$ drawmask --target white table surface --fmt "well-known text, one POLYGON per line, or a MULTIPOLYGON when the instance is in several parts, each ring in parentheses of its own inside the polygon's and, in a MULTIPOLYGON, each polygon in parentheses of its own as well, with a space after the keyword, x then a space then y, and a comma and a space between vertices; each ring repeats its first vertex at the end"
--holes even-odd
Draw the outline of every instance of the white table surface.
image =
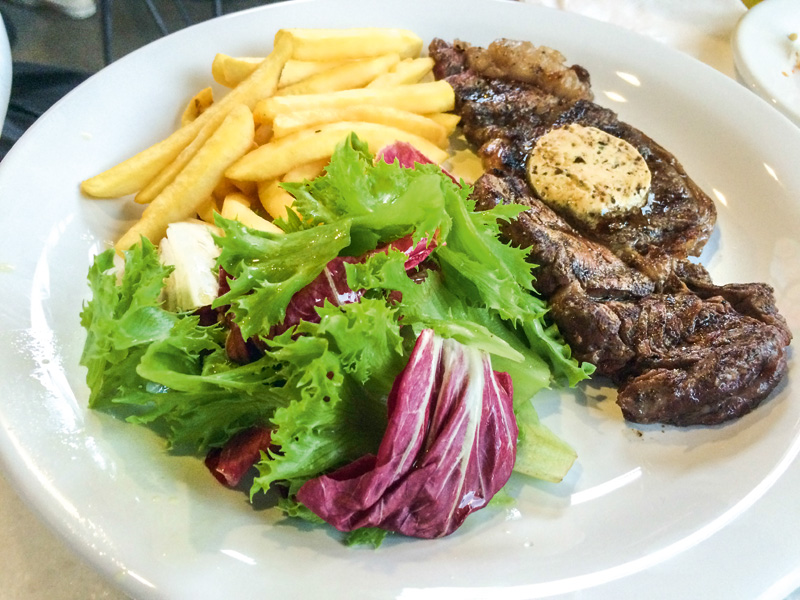
MULTIPOLYGON (((42 524, 0 473, 0 537, 3 541, 0 557, 0 597, 16 600, 36 600, 46 598, 53 600, 119 599, 127 597, 74 554, 67 544, 42 524)), ((577 13, 634 30, 675 48, 708 64, 728 76, 736 77, 729 40, 736 24, 746 10, 739 0, 523 0, 528 2, 577 13)), ((795 572, 777 580, 768 598, 783 598, 792 592, 800 576, 795 572)), ((730 565, 692 565, 690 557, 685 557, 687 575, 698 574, 698 593, 702 588, 703 571, 716 568, 730 568, 730 565)), ((768 514, 781 509, 774 494, 768 494, 753 510, 768 514)), ((733 543, 724 530, 707 542, 724 548, 726 544, 733 543)), ((800 484, 778 481, 776 488, 800 484)), ((641 594, 632 580, 630 593, 641 594)), ((656 583, 660 574, 653 573, 656 583)))

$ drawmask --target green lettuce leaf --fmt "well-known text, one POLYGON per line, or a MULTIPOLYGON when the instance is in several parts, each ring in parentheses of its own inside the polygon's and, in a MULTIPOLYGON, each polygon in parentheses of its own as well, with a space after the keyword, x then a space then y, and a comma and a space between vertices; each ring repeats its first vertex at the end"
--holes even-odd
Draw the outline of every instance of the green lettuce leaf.
POLYGON ((146 395, 147 381, 137 374, 135 369, 149 342, 167 338, 178 317, 161 309, 159 298, 164 279, 170 271, 160 264, 156 248, 145 238, 141 244, 125 254, 124 274, 118 286, 114 262, 115 250, 110 249, 98 255, 88 273, 89 285, 92 291, 92 299, 84 304, 80 317, 87 334, 80 362, 87 370, 87 383, 90 389, 89 407, 99 409, 106 409, 112 406, 114 399, 121 395, 146 395))
POLYGON ((280 366, 285 382, 281 390, 293 399, 288 405, 275 411, 272 422, 275 429, 271 442, 281 450, 269 453, 258 465, 259 475, 255 480, 250 494, 267 489, 275 481, 289 483, 290 493, 311 477, 342 465, 377 449, 386 426, 386 409, 383 401, 396 375, 403 369, 406 354, 395 311, 382 300, 364 300, 338 307, 328 305, 319 309, 320 323, 304 322, 272 340, 268 353, 280 366))

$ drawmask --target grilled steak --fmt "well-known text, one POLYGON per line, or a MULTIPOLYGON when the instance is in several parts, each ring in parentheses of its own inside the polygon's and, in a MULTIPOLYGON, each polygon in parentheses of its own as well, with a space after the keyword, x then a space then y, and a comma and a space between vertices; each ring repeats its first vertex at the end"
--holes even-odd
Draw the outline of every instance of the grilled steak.
POLYGON ((477 180, 473 194, 477 210, 486 210, 499 203, 516 203, 529 207, 518 219, 501 227, 501 235, 515 245, 531 248, 530 260, 536 264, 536 287, 550 302, 550 314, 579 360, 596 364, 598 373, 609 377, 619 386, 617 400, 626 419, 641 423, 659 422, 677 425, 716 424, 738 417, 754 409, 780 381, 786 370, 786 348, 792 337, 775 307, 772 290, 764 284, 739 284, 716 287, 700 265, 679 261, 658 293, 654 280, 626 263, 604 246, 586 238, 530 192, 529 186, 518 176, 492 170, 477 180))
POLYGON ((540 138, 549 131, 573 123, 596 128, 626 141, 638 150, 652 172, 652 182, 646 205, 623 214, 607 214, 590 225, 563 212, 562 216, 586 237, 599 241, 625 260, 659 278, 664 260, 699 255, 714 226, 716 214, 712 200, 691 180, 675 157, 639 130, 619 120, 614 112, 592 102, 588 73, 580 66, 564 67, 562 56, 554 51, 535 47, 528 43, 503 40, 493 42, 486 50, 458 42, 452 45, 437 39, 430 44, 429 52, 436 62, 434 72, 437 77, 446 79, 455 90, 456 110, 461 116, 464 134, 468 141, 475 145, 486 166, 524 177, 528 154, 540 138))

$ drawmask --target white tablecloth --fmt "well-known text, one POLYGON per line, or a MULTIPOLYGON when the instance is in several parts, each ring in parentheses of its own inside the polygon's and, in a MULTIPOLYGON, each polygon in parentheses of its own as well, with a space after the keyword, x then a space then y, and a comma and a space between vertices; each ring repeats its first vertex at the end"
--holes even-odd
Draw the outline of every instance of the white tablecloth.
MULTIPOLYGON (((0 475, 0 535, 3 541, 3 550, 0 559, 0 597, 16 600, 71 600, 114 599, 126 597, 73 554, 66 544, 43 526, 18 497, 6 481, 0 475)), ((735 77, 733 61, 729 43, 731 34, 739 18, 746 12, 740 0, 525 0, 526 2, 577 13, 634 30, 675 48, 706 63, 728 76, 735 77)), ((771 510, 768 505, 759 510, 771 510)))

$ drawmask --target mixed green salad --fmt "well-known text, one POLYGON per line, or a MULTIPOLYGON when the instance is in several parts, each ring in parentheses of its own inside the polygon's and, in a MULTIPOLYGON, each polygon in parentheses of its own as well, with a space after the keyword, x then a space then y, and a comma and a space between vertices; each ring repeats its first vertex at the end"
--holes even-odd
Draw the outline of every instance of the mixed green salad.
MULTIPOLYGON (((573 385, 593 372, 590 365, 578 364, 546 316, 547 306, 536 294, 526 252, 498 241, 499 222, 513 219, 524 207, 505 205, 475 213, 469 186, 460 184, 409 146, 400 143, 384 150, 377 161, 353 134, 336 151, 322 177, 283 186, 297 199, 286 220, 277 222, 284 234, 261 232, 218 216, 212 239, 212 269, 203 266, 202 279, 220 282, 209 306, 184 307, 174 301, 176 271, 186 265, 168 266, 148 239, 124 253, 124 266, 117 265, 113 248, 97 256, 88 274, 92 295, 80 314, 87 336, 81 362, 88 370, 89 406, 150 427, 162 434, 173 451, 199 453, 227 485, 236 485, 255 463, 250 496, 278 488, 280 508, 290 515, 329 523, 350 534, 350 541, 378 544, 388 530, 422 538, 450 534, 469 513, 486 505, 514 471, 558 481, 573 464, 574 451, 539 422, 530 400, 537 391, 553 384, 573 385)), ((183 273, 183 286, 199 279, 183 273)))

